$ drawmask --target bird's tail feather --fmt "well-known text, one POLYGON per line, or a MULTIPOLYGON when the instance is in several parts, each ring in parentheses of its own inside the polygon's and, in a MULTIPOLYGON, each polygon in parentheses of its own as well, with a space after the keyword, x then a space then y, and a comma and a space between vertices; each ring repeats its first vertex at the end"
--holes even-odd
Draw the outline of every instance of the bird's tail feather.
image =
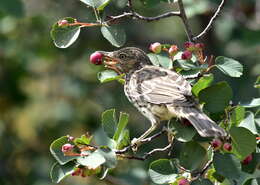
POLYGON ((172 107, 168 107, 169 111, 183 118, 185 118, 189 120, 194 127, 202 137, 225 137, 227 134, 225 130, 217 125, 215 122, 210 119, 207 115, 197 108, 195 107, 178 107, 180 108, 172 107))

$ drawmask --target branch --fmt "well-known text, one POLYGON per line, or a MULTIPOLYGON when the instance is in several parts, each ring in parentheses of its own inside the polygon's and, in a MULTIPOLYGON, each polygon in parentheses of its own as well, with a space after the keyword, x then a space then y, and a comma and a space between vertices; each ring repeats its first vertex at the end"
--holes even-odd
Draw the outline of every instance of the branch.
POLYGON ((188 21, 184 7, 182 0, 178 0, 178 3, 180 11, 180 16, 182 20, 185 27, 185 31, 188 37, 189 41, 193 41, 193 34, 189 24, 188 21))
POLYGON ((226 1, 227 0, 222 0, 218 7, 216 11, 210 20, 207 26, 206 27, 201 33, 194 37, 193 38, 194 41, 199 39, 205 35, 211 28, 214 22, 219 15, 221 10, 222 10, 226 1))

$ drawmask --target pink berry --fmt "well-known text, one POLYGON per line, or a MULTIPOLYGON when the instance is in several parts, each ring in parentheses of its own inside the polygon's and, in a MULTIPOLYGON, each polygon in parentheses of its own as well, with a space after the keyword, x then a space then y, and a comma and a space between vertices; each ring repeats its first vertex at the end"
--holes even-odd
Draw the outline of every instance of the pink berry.
POLYGON ((232 145, 229 143, 224 143, 223 148, 225 151, 231 151, 232 149, 232 145))
POLYGON ((102 64, 103 54, 102 54, 98 52, 95 52, 91 54, 90 57, 90 62, 93 64, 97 65, 101 65, 102 64))
POLYGON ((173 45, 169 48, 168 52, 170 56, 173 56, 177 54, 178 50, 178 49, 177 45, 173 45))
POLYGON ((222 141, 218 139, 214 139, 211 143, 211 146, 215 149, 213 150, 217 150, 220 149, 222 145, 222 141))
POLYGON ((181 56, 182 59, 184 60, 188 60, 192 58, 192 53, 189 51, 187 50, 183 52, 181 56))
POLYGON ((73 141, 75 138, 73 136, 67 135, 68 141, 73 141))
POLYGON ((184 45, 185 48, 188 49, 194 47, 194 43, 192 42, 185 42, 184 45))
POLYGON ((199 49, 203 49, 204 48, 204 44, 202 43, 196 43, 195 46, 195 48, 199 49))
POLYGON ((253 158, 252 154, 251 154, 245 158, 242 162, 242 164, 246 165, 250 163, 251 162, 253 158))
POLYGON ((156 43, 151 44, 149 48, 153 53, 157 53, 156 54, 161 52, 162 47, 160 43, 158 42, 154 42, 156 43))
POLYGON ((65 20, 62 20, 58 21, 58 26, 68 26, 69 25, 68 21, 64 19, 65 20))
POLYGON ((67 143, 68 144, 64 144, 62 147, 62 152, 65 153, 71 151, 74 147, 74 145, 67 143))
POLYGON ((190 185, 189 181, 186 179, 181 179, 178 181, 178 185, 190 185))

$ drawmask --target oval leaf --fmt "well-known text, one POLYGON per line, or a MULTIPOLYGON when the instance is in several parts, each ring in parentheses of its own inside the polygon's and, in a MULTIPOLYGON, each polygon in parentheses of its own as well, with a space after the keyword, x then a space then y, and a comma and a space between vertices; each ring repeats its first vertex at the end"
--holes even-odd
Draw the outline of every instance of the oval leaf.
POLYGON ((215 62, 215 66, 221 71, 225 74, 232 77, 240 77, 243 73, 243 66, 237 61, 231 58, 223 57, 224 56, 220 56, 216 58, 215 62))
POLYGON ((226 83, 228 82, 220 82, 204 89, 199 92, 199 99, 201 103, 205 103, 205 109, 210 112, 213 113, 218 113, 224 111, 225 107, 227 107, 229 104, 230 99, 231 101, 232 95, 232 91, 231 87, 226 83))
POLYGON ((198 96, 199 92, 204 89, 208 87, 212 83, 214 78, 213 75, 214 74, 208 74, 210 75, 206 75, 200 78, 196 84, 194 84, 193 88, 192 86, 192 91, 195 96, 198 96))
POLYGON ((207 153, 205 149, 199 144, 195 142, 187 142, 189 143, 185 143, 184 147, 182 148, 180 158, 180 162, 181 166, 182 166, 186 169, 191 170, 191 171, 196 169, 199 168, 204 161, 207 153))
POLYGON ((231 134, 232 144, 233 150, 237 157, 242 160, 254 151, 256 146, 256 139, 254 135, 247 129, 242 127, 234 127, 230 129, 230 136, 231 134))
POLYGON ((115 113, 115 109, 111 109, 104 111, 102 114, 102 126, 104 131, 107 135, 109 138, 113 138, 114 135, 116 131, 117 127, 117 121, 115 113))
POLYGON ((160 159, 151 163, 149 169, 149 174, 151 178, 154 183, 161 184, 170 183, 175 181, 177 176, 178 176, 177 168, 174 166, 173 162, 167 159, 160 159))
POLYGON ((101 29, 102 35, 113 45, 117 47, 119 47, 123 46, 126 40, 126 34, 124 30, 120 27, 116 26, 102 26, 101 29))
MULTIPOLYGON (((70 25, 59 26, 58 23, 56 23, 52 26, 51 35, 51 36, 53 40, 56 47, 61 48, 66 48, 73 44, 76 40, 78 37, 80 33, 80 27, 79 25, 69 26, 70 25)), ((63 19, 63 20, 67 20, 69 24, 75 23, 75 19, 70 17, 68 17, 63 19)))
POLYGON ((255 98, 251 100, 251 101, 247 103, 243 103, 240 105, 247 108, 251 108, 260 106, 260 98, 255 98))
POLYGON ((104 8, 111 0, 79 0, 82 2, 86 4, 99 10, 103 10, 104 8))
POLYGON ((195 129, 194 128, 194 127, 187 125, 183 125, 185 124, 176 121, 175 120, 171 126, 173 127, 173 131, 175 138, 179 141, 183 142, 187 142, 191 141, 194 136, 197 133, 195 129))
POLYGON ((58 183, 67 176, 71 174, 72 173, 73 173, 75 166, 76 166, 74 162, 70 162, 66 164, 61 166, 59 163, 55 163, 52 167, 50 173, 51 178, 53 182, 58 183))
POLYGON ((65 156, 63 152, 62 151, 62 146, 67 143, 69 143, 68 140, 67 136, 64 136, 52 142, 52 144, 50 146, 50 151, 51 153, 54 157, 59 163, 60 164, 62 165, 68 162, 78 158, 78 156, 65 156))
POLYGON ((249 130, 254 134, 258 134, 257 126, 256 125, 254 119, 254 114, 252 112, 248 111, 248 113, 247 111, 245 115, 245 119, 243 119, 239 125, 241 127, 247 128, 249 130))

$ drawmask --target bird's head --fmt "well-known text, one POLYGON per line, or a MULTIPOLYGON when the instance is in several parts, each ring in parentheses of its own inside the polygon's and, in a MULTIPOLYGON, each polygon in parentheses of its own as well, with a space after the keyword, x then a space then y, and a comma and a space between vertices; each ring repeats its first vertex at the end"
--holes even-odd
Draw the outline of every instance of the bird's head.
POLYGON ((134 47, 127 47, 112 52, 98 51, 98 52, 102 54, 104 59, 104 63, 106 67, 115 71, 120 74, 124 73, 128 73, 132 71, 134 71, 141 68, 146 65, 152 65, 152 64, 149 58, 144 51, 138 48, 134 47))

